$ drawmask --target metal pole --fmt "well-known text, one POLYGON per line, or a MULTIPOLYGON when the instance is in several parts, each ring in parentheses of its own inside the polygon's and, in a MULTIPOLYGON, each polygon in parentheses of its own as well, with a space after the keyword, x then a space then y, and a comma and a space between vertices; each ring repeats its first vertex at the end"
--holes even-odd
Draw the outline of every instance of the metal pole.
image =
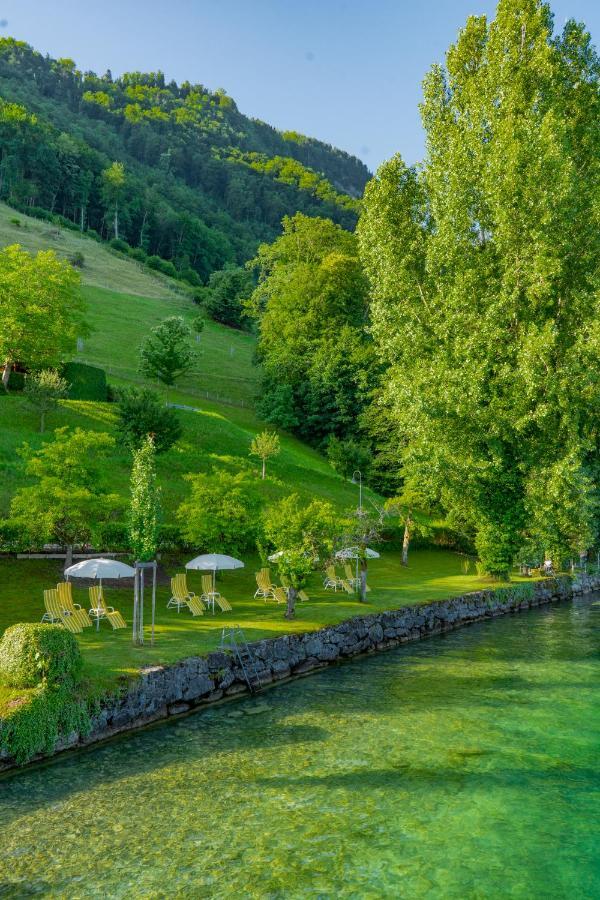
POLYGON ((139 631, 138 642, 141 646, 144 644, 143 619, 144 593, 144 570, 143 567, 140 571, 140 599, 139 622, 139 631))
POLYGON ((133 619, 133 632, 132 637, 134 645, 137 643, 137 622, 138 600, 138 579, 139 571, 136 563, 135 567, 134 582, 134 596, 133 619))
POLYGON ((155 624, 155 617, 156 595, 156 571, 157 567, 155 562, 153 568, 153 578, 152 601, 152 618, 151 641, 151 645, 154 646, 155 624))
POLYGON ((352 475, 352 479, 356 484, 357 482, 356 476, 358 476, 359 492, 359 512, 363 511, 362 510, 362 474, 360 470, 355 470, 352 475))

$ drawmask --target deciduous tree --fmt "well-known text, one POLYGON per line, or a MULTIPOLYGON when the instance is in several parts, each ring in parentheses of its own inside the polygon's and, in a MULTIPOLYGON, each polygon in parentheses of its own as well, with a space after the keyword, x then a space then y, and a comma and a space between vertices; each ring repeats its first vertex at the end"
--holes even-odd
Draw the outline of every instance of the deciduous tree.
POLYGON ((538 0, 500 0, 495 21, 472 16, 447 54, 445 67, 434 66, 425 82, 422 115, 427 137, 427 158, 419 171, 407 167, 398 156, 384 165, 367 188, 359 232, 361 255, 372 286, 374 339, 390 368, 385 401, 390 406, 404 476, 444 509, 472 529, 480 558, 490 575, 508 576, 514 555, 529 528, 547 534, 549 523, 561 524, 561 509, 569 504, 569 527, 557 537, 563 549, 585 545, 596 527, 593 503, 568 502, 579 490, 596 493, 600 398, 598 371, 600 332, 598 281, 600 270, 600 133, 596 125, 600 114, 599 63, 583 27, 570 22, 556 39, 548 6, 538 0))
POLYGON ((36 409, 40 415, 40 433, 44 432, 46 415, 58 406, 59 400, 65 398, 68 393, 69 385, 65 379, 60 376, 56 370, 44 369, 38 372, 33 372, 26 376, 24 389, 24 393, 28 403, 36 409))

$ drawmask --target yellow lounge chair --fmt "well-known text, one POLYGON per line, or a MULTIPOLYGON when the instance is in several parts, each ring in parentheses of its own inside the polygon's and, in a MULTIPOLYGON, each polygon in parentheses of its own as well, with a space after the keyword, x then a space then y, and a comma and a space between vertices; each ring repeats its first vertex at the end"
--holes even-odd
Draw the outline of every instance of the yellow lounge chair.
POLYGON ((327 589, 332 588, 335 592, 339 587, 351 594, 353 590, 349 582, 344 578, 338 576, 333 565, 331 565, 326 568, 326 573, 324 581, 324 587, 327 589))
POLYGON ((74 603, 73 599, 71 582, 62 582, 57 584, 57 590, 59 602, 63 610, 73 617, 79 626, 83 628, 92 626, 92 622, 87 613, 79 604, 74 603))
POLYGON ((186 591, 187 586, 184 575, 179 574, 171 579, 171 587, 172 595, 166 607, 176 607, 178 612, 184 605, 191 611, 193 616, 203 615, 205 609, 201 599, 191 592, 186 591))
MULTIPOLYGON (((360 583, 361 585, 360 574, 358 578, 354 575, 350 566, 347 562, 344 567, 346 577, 351 586, 356 589, 360 589, 360 583)), ((367 583, 366 588, 367 592, 372 591, 370 587, 367 583)))
MULTIPOLYGON (((297 595, 298 599, 303 602, 308 602, 309 598, 304 590, 298 590, 297 595)), ((290 586, 289 582, 286 578, 282 576, 281 579, 283 588, 287 595, 290 586)))
POLYGON ((44 590, 44 600, 45 612, 42 618, 42 622, 56 623, 60 624, 73 633, 81 633, 83 629, 71 615, 62 609, 58 596, 57 589, 44 590))
POLYGON ((232 611, 232 608, 229 602, 219 592, 215 590, 212 576, 210 574, 202 575, 202 592, 201 600, 205 603, 212 606, 213 615, 215 603, 223 611, 232 611))
POLYGON ((99 625, 100 619, 104 618, 108 619, 114 630, 127 627, 125 621, 120 612, 114 609, 114 607, 107 605, 104 598, 102 587, 98 585, 89 588, 89 596, 91 607, 89 611, 90 617, 96 619, 97 628, 99 625))
POLYGON ((270 570, 267 568, 262 568, 256 575, 257 590, 254 595, 255 599, 258 596, 262 597, 266 600, 274 596, 275 586, 271 583, 270 574, 270 570))

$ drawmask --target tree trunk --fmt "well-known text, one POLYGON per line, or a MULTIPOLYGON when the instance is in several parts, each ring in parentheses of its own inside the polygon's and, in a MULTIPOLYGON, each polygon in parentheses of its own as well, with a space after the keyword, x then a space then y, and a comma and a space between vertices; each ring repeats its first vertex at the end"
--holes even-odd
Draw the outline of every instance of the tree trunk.
POLYGON ((117 239, 117 241, 119 237, 118 226, 118 203, 115 203, 114 224, 114 229, 115 239, 117 239))
POLYGON ((361 561, 360 566, 360 602, 365 603, 367 602, 367 563, 366 559, 361 561))
POLYGON ((402 550, 402 559, 401 561, 403 566, 408 566, 408 556, 410 540, 410 531, 412 524, 411 514, 412 513, 408 512, 405 523, 405 527, 404 532, 402 550))
POLYGON ((12 369, 12 363, 10 360, 6 360, 2 376, 2 384, 7 394, 9 390, 8 385, 9 380, 12 369))
POLYGON ((85 215, 85 208, 83 204, 82 203, 80 210, 80 230, 83 234, 84 231, 85 215))
POLYGON ((263 481, 265 479, 266 467, 266 460, 267 459, 263 458, 262 463, 262 477, 263 481))
POLYGON ((288 590, 287 603, 285 617, 287 619, 291 619, 295 618, 295 606, 298 590, 291 586, 288 590))
POLYGON ((73 562, 73 545, 69 543, 66 547, 65 569, 69 568, 73 562))
POLYGON ((138 246, 141 248, 143 245, 143 240, 145 228, 147 217, 147 213, 148 212, 144 211, 142 222, 140 230, 139 241, 138 246))

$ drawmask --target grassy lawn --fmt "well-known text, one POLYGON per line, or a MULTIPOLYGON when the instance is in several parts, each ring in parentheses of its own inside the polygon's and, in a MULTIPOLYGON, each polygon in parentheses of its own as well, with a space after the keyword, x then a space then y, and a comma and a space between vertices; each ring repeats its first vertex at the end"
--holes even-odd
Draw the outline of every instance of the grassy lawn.
POLYGON ((0 202, 0 247, 18 243, 31 253, 51 249, 61 258, 68 259, 76 252, 83 253, 85 261, 81 273, 83 283, 144 297, 175 298, 180 296, 173 286, 173 281, 144 267, 133 260, 125 259, 109 250, 106 245, 73 231, 27 216, 0 202))
MULTIPOLYGON (((85 674, 93 690, 111 689, 121 676, 131 676, 143 665, 172 662, 190 655, 203 654, 218 646, 222 627, 229 624, 240 624, 250 641, 292 632, 310 631, 355 616, 449 597, 495 585, 471 572, 463 573, 463 557, 447 551, 416 550, 411 554, 409 568, 400 566, 400 551, 384 548, 381 559, 370 562, 368 580, 372 589, 365 605, 346 593, 325 591, 318 573, 314 575, 308 590, 310 602, 298 604, 296 620, 286 621, 283 605, 253 599, 255 587, 254 573, 259 566, 258 557, 245 556, 246 569, 222 574, 218 580, 219 588, 235 608, 233 614, 210 614, 193 619, 190 614, 165 608, 171 593, 165 584, 158 589, 156 645, 140 648, 132 646, 130 629, 113 632, 107 622, 101 623, 100 630, 86 629, 79 638, 85 661, 85 674)), ((0 632, 15 622, 40 620, 43 611, 42 591, 61 579, 62 563, 58 560, 21 560, 2 558, 0 562, 0 632)), ((132 613, 132 587, 106 589, 107 602, 119 609, 130 625, 132 613)), ((88 608, 87 590, 73 581, 75 601, 88 608)), ((172 559, 165 562, 166 573, 170 575, 183 570, 184 559, 172 559)), ((201 593, 200 572, 187 575, 189 588, 201 593)))

